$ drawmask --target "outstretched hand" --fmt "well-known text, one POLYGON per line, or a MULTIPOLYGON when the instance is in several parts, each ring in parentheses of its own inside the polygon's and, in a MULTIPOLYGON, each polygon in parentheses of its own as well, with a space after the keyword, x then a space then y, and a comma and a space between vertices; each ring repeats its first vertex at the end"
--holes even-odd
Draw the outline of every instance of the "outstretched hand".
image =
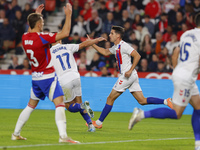
POLYGON ((99 37, 98 40, 98 42, 103 41, 107 41, 105 38, 101 37, 99 37))
POLYGON ((36 9, 35 12, 36 13, 41 14, 44 8, 44 4, 39 5, 36 9))
POLYGON ((62 7, 64 8, 65 15, 71 15, 72 13, 72 7, 70 3, 67 3, 66 6, 62 7))

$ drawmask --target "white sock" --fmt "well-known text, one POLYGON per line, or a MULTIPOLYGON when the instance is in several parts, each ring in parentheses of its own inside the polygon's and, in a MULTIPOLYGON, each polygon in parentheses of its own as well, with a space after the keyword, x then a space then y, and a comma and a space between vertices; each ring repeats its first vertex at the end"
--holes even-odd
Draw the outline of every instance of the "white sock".
POLYGON ((145 115, 144 117, 144 111, 142 111, 140 115, 141 119, 144 119, 145 115))
POLYGON ((167 99, 165 99, 164 102, 165 105, 168 105, 167 99))
POLYGON ((21 113, 16 124, 14 132, 14 135, 19 136, 22 128, 29 118, 34 109, 28 106, 26 106, 26 107, 21 113))
POLYGON ((200 146, 200 140, 196 140, 198 141, 195 141, 195 147, 196 147, 200 146))
POLYGON ((102 122, 100 120, 96 120, 96 124, 98 125, 102 125, 102 122))
POLYGON ((67 137, 66 126, 66 120, 65 111, 65 107, 57 107, 55 110, 55 119, 59 134, 59 135, 61 138, 65 138, 67 137))

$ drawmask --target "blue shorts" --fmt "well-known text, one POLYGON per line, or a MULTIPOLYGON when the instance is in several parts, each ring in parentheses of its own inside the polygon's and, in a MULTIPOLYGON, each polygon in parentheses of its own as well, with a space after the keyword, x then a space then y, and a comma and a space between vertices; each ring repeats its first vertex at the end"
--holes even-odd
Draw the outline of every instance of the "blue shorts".
POLYGON ((52 101, 57 97, 62 96, 64 95, 63 91, 57 79, 57 77, 52 77, 54 78, 50 78, 42 80, 32 80, 31 97, 31 99, 38 100, 44 100, 46 96, 52 101))

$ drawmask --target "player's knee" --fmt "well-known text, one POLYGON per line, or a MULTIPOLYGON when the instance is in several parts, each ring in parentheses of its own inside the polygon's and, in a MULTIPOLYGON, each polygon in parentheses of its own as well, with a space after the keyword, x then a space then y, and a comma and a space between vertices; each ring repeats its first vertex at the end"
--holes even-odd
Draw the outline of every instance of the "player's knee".
POLYGON ((138 102, 140 105, 146 105, 147 103, 145 99, 139 99, 138 102))
POLYGON ((107 99, 107 103, 109 104, 113 104, 115 100, 116 99, 114 99, 110 96, 108 96, 107 99))

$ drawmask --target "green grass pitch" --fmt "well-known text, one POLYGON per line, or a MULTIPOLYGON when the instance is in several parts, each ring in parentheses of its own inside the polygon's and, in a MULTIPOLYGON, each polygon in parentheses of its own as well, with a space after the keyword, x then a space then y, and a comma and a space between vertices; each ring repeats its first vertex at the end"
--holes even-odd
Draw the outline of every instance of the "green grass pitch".
MULTIPOLYGON (((32 113, 30 118, 22 130, 21 135, 27 138, 27 141, 12 141, 11 138, 17 119, 19 115, 22 110, 14 109, 0 109, 0 149, 6 150, 9 149, 32 150, 103 150, 194 150, 194 138, 192 129, 191 124, 191 115, 185 115, 179 120, 174 120, 164 119, 166 120, 150 119, 142 120, 140 123, 136 124, 130 132, 128 129, 128 122, 131 116, 131 113, 121 113, 111 112, 108 116, 104 122, 102 129, 99 129, 94 133, 87 132, 87 128, 83 119, 79 113, 71 113, 66 110, 67 122, 67 132, 70 137, 83 143, 79 145, 66 144, 62 144, 58 143, 58 133, 54 117, 54 110, 36 110, 32 113)), ((100 112, 95 112, 94 120, 98 119, 100 112)))

